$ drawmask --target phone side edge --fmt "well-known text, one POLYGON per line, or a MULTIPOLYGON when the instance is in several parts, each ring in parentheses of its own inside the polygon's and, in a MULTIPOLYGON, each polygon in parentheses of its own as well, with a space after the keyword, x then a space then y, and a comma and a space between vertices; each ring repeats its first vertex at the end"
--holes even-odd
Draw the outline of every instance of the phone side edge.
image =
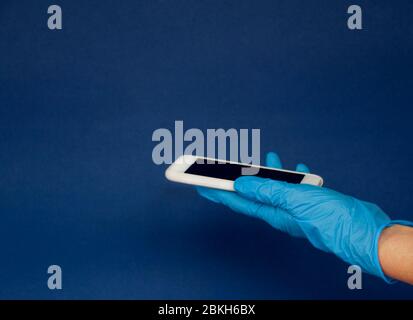
POLYGON ((308 173, 307 172, 304 176, 302 182, 301 180, 301 184, 306 184, 313 185, 321 187, 322 186, 324 182, 322 177, 314 174, 308 173))

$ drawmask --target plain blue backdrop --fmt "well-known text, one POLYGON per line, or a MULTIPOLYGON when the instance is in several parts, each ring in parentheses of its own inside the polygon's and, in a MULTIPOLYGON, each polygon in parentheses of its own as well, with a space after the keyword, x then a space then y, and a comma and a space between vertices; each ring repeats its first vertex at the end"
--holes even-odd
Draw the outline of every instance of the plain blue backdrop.
POLYGON ((185 128, 260 128, 262 154, 273 149, 280 154, 287 168, 293 168, 297 162, 304 162, 315 172, 323 176, 327 186, 378 204, 393 218, 413 220, 412 191, 413 12, 412 1, 356 1, 363 8, 363 31, 347 30, 347 8, 355 1, 234 0, 57 1, 63 10, 63 31, 50 31, 47 27, 47 8, 55 1, 3 0, 0 5, 0 298, 297 298, 413 298, 413 288, 403 284, 387 285, 382 280, 366 275, 363 279, 363 291, 347 290, 347 265, 331 255, 318 251, 305 241, 279 233, 263 222, 234 213, 228 209, 200 198, 191 187, 169 183, 164 177, 165 166, 156 166, 152 161, 152 132, 160 127, 173 128, 174 120, 183 120, 185 128), (63 291, 50 291, 47 287, 47 266, 57 264, 63 268, 63 291))

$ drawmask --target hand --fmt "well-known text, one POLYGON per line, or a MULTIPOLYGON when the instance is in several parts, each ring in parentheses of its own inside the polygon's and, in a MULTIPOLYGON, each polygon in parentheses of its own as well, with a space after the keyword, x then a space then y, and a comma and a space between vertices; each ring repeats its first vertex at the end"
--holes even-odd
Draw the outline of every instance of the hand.
MULTIPOLYGON (((198 188, 199 193, 210 200, 226 205, 235 211, 263 219, 277 229, 297 237, 305 237, 316 247, 322 250, 333 253, 350 264, 357 264, 365 271, 383 278, 388 281, 381 268, 378 256, 378 240, 383 229, 390 224, 390 219, 378 206, 329 189, 303 184, 293 184, 250 176, 245 176, 237 179, 234 185, 236 192, 231 192, 202 188, 198 188)), ((267 166, 282 167, 278 157, 275 153, 269 153, 267 157, 267 166)), ((299 165, 296 169, 308 173, 307 166, 299 165)))
MULTIPOLYGON (((305 237, 305 235, 300 227, 293 217, 289 214, 284 209, 245 198, 238 193, 202 187, 197 187, 197 190, 200 195, 214 202, 223 204, 229 207, 234 211, 262 219, 267 222, 275 228, 296 237, 305 237)), ((266 155, 266 166, 281 169, 282 167, 281 161, 276 153, 271 152, 266 155)), ((296 167, 296 171, 307 173, 310 171, 307 166, 299 163, 296 167)))

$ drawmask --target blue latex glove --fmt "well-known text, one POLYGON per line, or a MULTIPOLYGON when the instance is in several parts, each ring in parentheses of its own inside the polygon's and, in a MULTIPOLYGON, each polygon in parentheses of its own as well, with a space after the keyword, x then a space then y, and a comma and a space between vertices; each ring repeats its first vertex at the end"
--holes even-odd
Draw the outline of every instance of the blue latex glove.
MULTIPOLYGON (((197 190, 200 195, 214 202, 223 204, 229 207, 234 211, 262 219, 267 222, 275 228, 296 237, 306 237, 300 227, 295 221, 291 215, 281 208, 270 205, 266 205, 262 203, 250 200, 237 193, 215 189, 211 189, 203 187, 197 187, 197 190)), ((276 168, 282 168, 282 164, 277 154, 272 152, 269 152, 266 157, 266 166, 276 168)), ((310 171, 307 166, 303 164, 297 164, 296 171, 307 173, 310 171)))
MULTIPOLYGON (((364 271, 378 276, 388 281, 381 268, 378 257, 378 240, 382 230, 389 225, 393 224, 388 216, 376 205, 342 194, 331 189, 302 184, 293 184, 250 176, 246 176, 236 179, 234 186, 236 192, 229 192, 220 190, 198 187, 198 192, 204 197, 215 202, 223 204, 238 212, 262 219, 270 224, 275 228, 296 237, 306 237, 316 248, 333 253, 348 263, 359 265, 364 271)), ((281 163, 276 153, 268 153, 266 162, 267 166, 281 168, 281 163)), ((308 168, 301 164, 297 166, 297 171, 308 172, 308 168)))

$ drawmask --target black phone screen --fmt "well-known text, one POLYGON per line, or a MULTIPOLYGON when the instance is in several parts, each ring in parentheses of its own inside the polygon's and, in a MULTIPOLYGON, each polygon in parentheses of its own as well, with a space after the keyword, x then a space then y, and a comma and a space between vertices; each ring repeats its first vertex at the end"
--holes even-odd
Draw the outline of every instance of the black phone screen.
MULTIPOLYGON (((205 163, 201 163, 195 162, 184 172, 190 174, 204 176, 229 180, 233 181, 240 177, 245 175, 242 174, 242 168, 249 168, 249 165, 237 164, 230 163, 226 162, 222 162, 208 163, 205 160, 205 163)), ((287 172, 262 168, 259 168, 259 171, 253 175, 258 177, 265 178, 299 184, 305 176, 304 174, 287 172)))

